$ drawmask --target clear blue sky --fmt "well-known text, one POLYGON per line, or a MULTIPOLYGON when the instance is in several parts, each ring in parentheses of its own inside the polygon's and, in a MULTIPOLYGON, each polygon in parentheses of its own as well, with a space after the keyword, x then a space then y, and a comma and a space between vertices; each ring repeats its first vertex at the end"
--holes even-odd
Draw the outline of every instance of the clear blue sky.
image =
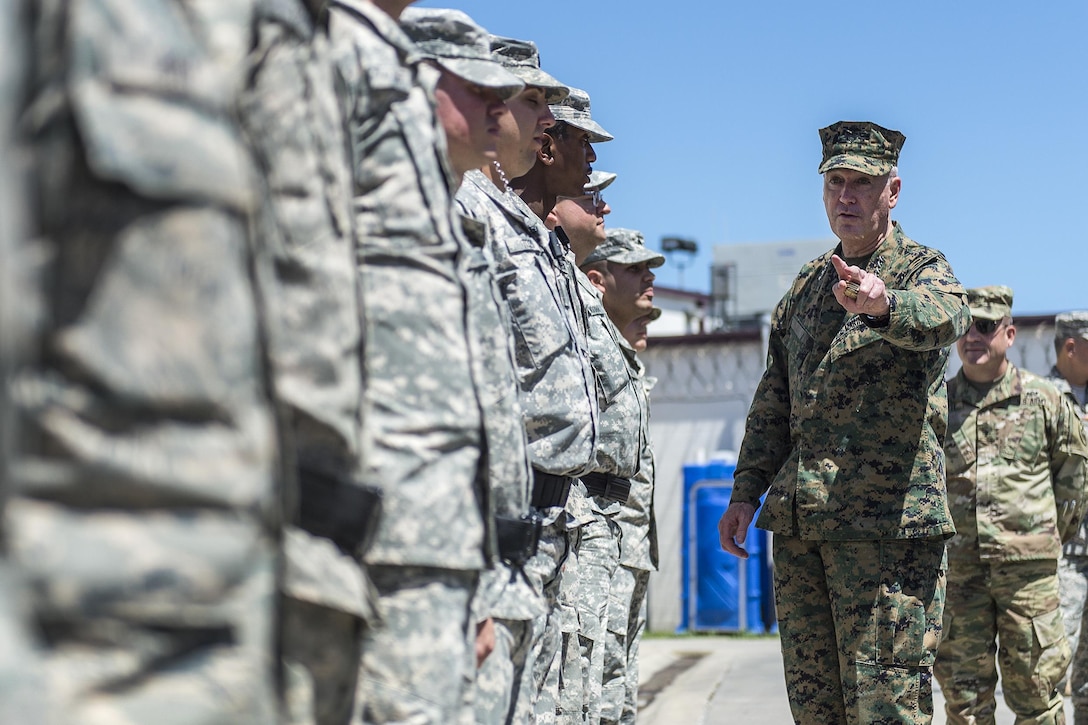
MULTIPOLYGON (((529 2, 525 0, 424 0, 420 5, 461 8, 493 33, 536 40, 546 71, 591 93, 594 116, 617 140, 598 146, 597 168, 620 174, 605 195, 613 209, 608 224, 642 230, 653 248, 667 235, 697 239, 701 251, 684 272, 685 288, 708 290, 711 249, 716 244, 832 239, 820 198, 818 128, 839 120, 871 120, 904 133, 907 139, 899 164, 904 187, 894 216, 913 239, 944 251, 964 285, 1007 284, 1015 290, 1015 314, 1036 314, 1088 307, 1088 233, 1083 219, 1088 150, 1088 2, 922 1, 869 5, 843 3, 613 0, 529 2)), ((660 284, 677 285, 675 264, 659 273, 660 284)))

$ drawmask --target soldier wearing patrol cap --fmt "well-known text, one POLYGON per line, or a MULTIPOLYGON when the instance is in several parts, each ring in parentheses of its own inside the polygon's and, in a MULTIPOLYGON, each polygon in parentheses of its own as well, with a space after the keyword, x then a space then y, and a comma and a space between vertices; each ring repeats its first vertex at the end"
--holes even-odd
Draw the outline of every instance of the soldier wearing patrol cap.
POLYGON ((411 0, 332 0, 329 4, 329 27, 342 88, 354 175, 353 201, 356 265, 364 310, 361 482, 382 488, 382 517, 364 562, 379 594, 381 623, 368 629, 364 638, 360 682, 364 722, 454 722, 459 719, 475 633, 470 609, 480 574, 493 558, 488 481, 479 474, 487 456, 484 417, 472 351, 467 302, 469 291, 459 266, 463 249, 452 209, 454 181, 444 129, 434 106, 434 90, 445 68, 467 74, 479 67, 479 58, 462 62, 428 59, 397 22, 411 0))
POLYGON ((1059 599, 1057 565, 1062 543, 1073 536, 1084 513, 1088 481, 1088 445, 1075 408, 1049 381, 1011 365, 1006 355, 1017 334, 1011 315, 1013 292, 1006 286, 992 286, 967 290, 973 324, 956 345, 963 367, 948 383, 949 426, 944 445, 950 506, 957 533, 948 543, 947 594, 943 634, 934 670, 943 692, 949 724, 992 722, 999 666, 1005 700, 1020 722, 1064 724, 1062 699, 1057 687, 1072 654, 1063 630, 1059 599))
POLYGON ((654 270, 666 261, 663 256, 645 247, 642 233, 628 229, 608 229, 605 241, 582 261, 581 268, 599 292, 610 319, 622 335, 620 345, 631 376, 635 379, 643 410, 639 435, 639 469, 631 479, 630 494, 613 518, 621 531, 619 561, 611 582, 602 689, 601 723, 634 723, 637 719, 639 646, 646 622, 642 613, 650 572, 656 570, 658 563, 656 524, 653 507, 654 473, 653 453, 649 439, 649 392, 653 385, 636 353, 645 347, 646 325, 662 313, 652 306, 654 270))
POLYGON ((929 723, 932 710, 931 674, 944 602, 944 540, 954 532, 945 492, 941 444, 946 424, 944 374, 950 345, 966 331, 969 319, 964 292, 943 255, 908 238, 891 216, 902 186, 896 167, 904 135, 869 122, 839 122, 821 130, 824 206, 839 245, 805 265, 772 315, 767 368, 754 395, 738 460, 730 504, 718 525, 723 549, 746 558, 742 545, 756 510, 762 508, 757 525, 774 532, 775 592, 787 686, 794 720, 803 724, 897 722, 929 723), (896 612, 895 637, 888 639, 887 612, 896 612))
MULTIPOLYGON (((1081 645, 1081 633, 1088 622, 1084 618, 1086 601, 1088 597, 1088 520, 1086 520, 1071 540, 1065 544, 1059 564, 1059 575, 1065 631, 1074 653, 1068 672, 1068 681, 1074 705, 1075 722, 1088 723, 1088 644, 1081 645)), ((1088 432, 1088 402, 1086 396, 1088 381, 1088 311, 1073 311, 1056 315, 1054 344, 1057 360, 1047 377, 1076 407, 1088 432)))
POLYGON ((559 196, 576 197, 582 194, 587 183, 596 157, 592 144, 610 141, 614 138, 591 118, 589 95, 581 89, 571 88, 568 96, 550 107, 556 123, 547 129, 544 142, 537 154, 537 161, 528 174, 510 181, 514 190, 542 220, 546 219, 559 196))
POLYGON ((496 650, 480 670, 475 689, 477 722, 490 723, 554 722, 558 706, 561 657, 560 609, 558 605, 559 571, 570 547, 564 507, 576 476, 592 469, 597 438, 597 398, 584 335, 579 326, 579 308, 564 247, 520 197, 512 193, 507 179, 525 174, 534 164, 554 119, 547 103, 556 103, 567 95, 567 88, 540 68, 539 52, 533 42, 492 36, 492 53, 503 66, 526 83, 524 90, 506 103, 508 112, 499 118, 497 161, 467 174, 457 197, 462 213, 487 226, 486 252, 490 255, 508 317, 504 330, 513 340, 518 392, 531 465, 531 510, 539 527, 534 556, 516 564, 525 574, 506 579, 516 591, 495 601, 490 612, 496 623, 496 650))

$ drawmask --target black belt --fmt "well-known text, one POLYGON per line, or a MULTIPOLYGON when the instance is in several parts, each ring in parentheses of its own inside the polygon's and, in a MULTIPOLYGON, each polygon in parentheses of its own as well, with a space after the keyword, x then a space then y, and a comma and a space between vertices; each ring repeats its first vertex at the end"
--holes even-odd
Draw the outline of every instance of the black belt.
POLYGON ((631 483, 629 479, 605 473, 589 473, 580 478, 591 496, 598 496, 611 501, 626 502, 629 496, 631 488, 631 483))
POLYGON ((534 478, 531 505, 537 508, 546 508, 558 506, 565 506, 573 479, 567 476, 560 476, 533 469, 534 478))
POLYGON ((315 535, 330 539, 345 553, 360 559, 372 542, 378 527, 382 506, 382 491, 374 487, 361 485, 346 476, 332 475, 303 467, 299 472, 299 524, 301 528, 315 535))

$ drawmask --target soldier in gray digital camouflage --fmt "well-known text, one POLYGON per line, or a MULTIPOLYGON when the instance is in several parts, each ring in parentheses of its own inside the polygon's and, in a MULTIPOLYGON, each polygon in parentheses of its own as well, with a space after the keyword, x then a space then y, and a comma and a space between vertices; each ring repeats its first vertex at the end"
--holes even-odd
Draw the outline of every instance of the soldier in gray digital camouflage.
POLYGON ((0 642, 5 643, 0 650, 0 723, 52 723, 54 719, 41 678, 37 632, 31 627, 25 582, 9 556, 3 518, 4 505, 11 492, 11 464, 15 439, 14 418, 9 399, 9 387, 15 370, 26 363, 28 344, 36 325, 41 290, 35 279, 35 265, 24 222, 30 199, 23 181, 26 161, 17 129, 28 81, 29 2, 6 2, 0 9, 0 642))
POLYGON ((375 617, 362 559, 381 507, 377 489, 359 483, 362 376, 361 303, 357 287, 351 207, 352 181, 351 163, 321 0, 258 0, 247 79, 239 105, 242 123, 264 175, 269 200, 261 209, 258 250, 273 273, 260 276, 262 298, 269 327, 270 361, 298 494, 284 539, 286 565, 282 609, 282 644, 286 675, 286 703, 291 722, 336 725, 350 722, 354 708, 363 626, 375 617))
POLYGON ((190 722, 270 725, 279 721, 274 629, 282 491, 276 463, 276 430, 264 360, 251 231, 259 198, 254 165, 234 116, 251 38, 253 6, 247 2, 207 3, 45 0, 27 5, 30 69, 20 112, 29 159, 28 234, 49 248, 41 286, 45 313, 29 344, 32 364, 20 372, 12 389, 20 430, 6 522, 12 557, 29 581, 34 623, 43 636, 47 696, 64 724, 190 722))
MULTIPOLYGON (((598 385, 600 424, 596 470, 581 477, 592 518, 580 530, 576 556, 566 563, 571 579, 568 597, 578 617, 578 630, 567 649, 571 666, 563 682, 564 712, 576 713, 578 722, 599 723, 601 718, 603 671, 611 583, 620 561, 620 531, 615 519, 630 493, 631 478, 638 471, 644 410, 638 384, 624 359, 621 334, 609 318, 601 302, 601 294, 579 268, 575 270, 576 287, 587 317, 587 340, 598 385)), ((601 199, 600 190, 616 177, 599 175, 595 184, 592 173, 582 195, 571 197, 559 195, 546 223, 566 235, 576 268, 604 241, 604 215, 610 211, 601 199)), ((573 87, 569 96, 551 109, 556 118, 588 134, 590 143, 601 143, 613 139, 591 116, 589 95, 573 87)))
POLYGON ((637 383, 644 414, 640 424, 640 466, 632 478, 630 495, 614 518, 621 531, 619 564, 611 582, 603 669, 601 723, 635 723, 637 718, 639 671, 639 644, 646 625, 643 609, 650 573, 658 567, 657 533, 654 512, 654 460, 649 438, 649 393, 657 379, 648 377, 636 353, 646 348, 646 326, 661 315, 660 309, 652 307, 654 270, 665 263, 663 256, 645 247, 642 233, 627 229, 608 229, 607 240, 583 260, 581 266, 591 283, 599 290, 610 320, 622 333, 621 346, 630 373, 637 383))
POLYGON ((370 723, 417 722, 452 724, 459 716, 475 644, 471 607, 480 572, 493 558, 493 542, 481 397, 474 379, 466 307, 468 293, 459 268, 462 250, 450 205, 456 184, 443 131, 433 101, 442 72, 426 59, 397 23, 410 0, 332 0, 329 23, 335 62, 343 80, 343 100, 352 156, 355 251, 364 311, 362 467, 360 482, 382 489, 382 514, 374 541, 364 559, 379 597, 381 621, 364 635, 360 683, 363 721, 370 723))
POLYGON ((930 723, 932 716, 932 665, 940 635, 945 589, 945 540, 954 533, 945 487, 942 443, 947 421, 944 378, 949 346, 966 331, 970 319, 963 289, 942 253, 913 242, 890 216, 902 187, 896 166, 904 135, 869 122, 839 122, 821 130, 823 199, 830 225, 840 244, 804 266, 772 316, 767 367, 754 395, 739 456, 730 504, 719 523, 720 543, 726 551, 746 558, 743 544, 757 509, 762 508, 757 525, 774 532, 775 594, 787 688, 795 722, 805 724, 930 723))
POLYGON ((559 706, 559 680, 562 661, 561 628, 577 631, 559 607, 560 570, 571 546, 564 507, 576 477, 592 468, 597 434, 596 388, 586 349, 572 273, 563 245, 510 187, 509 180, 523 175, 534 166, 554 119, 548 105, 567 96, 567 88, 540 69, 539 54, 532 42, 492 36, 492 51, 504 66, 527 84, 523 92, 506 103, 508 113, 500 117, 497 162, 467 174, 458 197, 466 214, 489 225, 488 248, 493 258, 499 287, 511 321, 519 395, 533 468, 531 506, 541 523, 538 552, 524 567, 533 587, 545 597, 538 610, 528 599, 496 628, 498 640, 507 637, 522 677, 515 679, 507 711, 497 688, 477 686, 477 715, 482 722, 555 723, 559 706))
MULTIPOLYGON (((1088 601, 1088 521, 1084 521, 1073 538, 1064 545, 1059 565, 1060 590, 1065 631, 1074 654, 1067 673, 1069 690, 1072 695, 1075 723, 1088 724, 1088 644, 1081 645, 1082 633, 1085 626, 1085 606, 1088 601)), ((1088 311, 1073 311, 1056 315, 1054 340, 1056 361, 1047 377, 1076 407, 1087 432, 1088 430, 1088 320, 1088 311)))
MULTIPOLYGON (((487 468, 498 557, 493 568, 483 573, 473 604, 473 619, 478 632, 474 663, 470 663, 463 717, 471 722, 504 723, 513 713, 517 688, 524 670, 527 651, 518 645, 516 620, 527 620, 542 609, 542 596, 522 570, 534 552, 540 522, 529 514, 531 470, 520 403, 509 314, 498 287, 489 242, 490 226, 469 214, 461 219, 464 233, 461 266, 469 292, 468 308, 470 341, 484 413, 484 430, 489 451, 502 452, 488 457, 487 468)), ((455 178, 460 182, 466 173, 488 165, 497 159, 497 134, 500 117, 509 113, 504 102, 521 93, 525 82, 502 67, 491 55, 489 34, 469 17, 458 10, 409 8, 402 16, 402 26, 418 47, 443 72, 436 91, 438 115, 444 128, 455 178)), ((454 203, 456 211, 467 214, 465 195, 458 192, 454 203)))
POLYGON ((942 690, 949 724, 994 723, 999 669, 1006 702, 1019 721, 1053 725, 1065 723, 1062 699, 1057 687, 1071 657, 1060 610, 1057 564, 1063 542, 1072 538, 1088 505, 1088 442, 1075 407, 1049 381, 1014 366, 1006 356, 1017 335, 1011 312, 1013 293, 1007 286, 991 286, 967 290, 973 324, 956 345, 963 368, 948 382, 949 425, 945 446, 949 502, 957 533, 948 543, 948 581, 943 633, 934 670, 942 690))

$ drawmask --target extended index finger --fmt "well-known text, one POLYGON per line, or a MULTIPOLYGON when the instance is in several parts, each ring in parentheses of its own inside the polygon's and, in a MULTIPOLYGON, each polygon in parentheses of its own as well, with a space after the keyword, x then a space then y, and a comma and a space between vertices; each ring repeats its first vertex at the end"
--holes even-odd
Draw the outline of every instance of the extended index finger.
POLYGON ((852 277, 850 271, 850 266, 841 258, 837 255, 833 255, 831 260, 840 279, 846 281, 851 281, 852 277))

